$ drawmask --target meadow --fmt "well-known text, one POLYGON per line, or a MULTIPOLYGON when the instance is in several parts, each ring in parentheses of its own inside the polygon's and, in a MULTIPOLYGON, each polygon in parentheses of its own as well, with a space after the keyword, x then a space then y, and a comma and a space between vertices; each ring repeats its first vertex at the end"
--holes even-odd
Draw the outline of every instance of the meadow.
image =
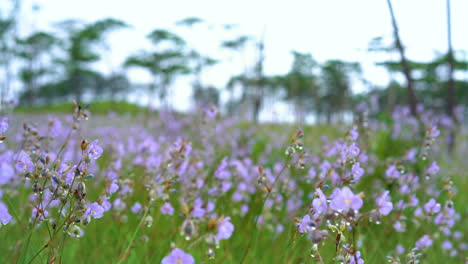
POLYGON ((88 106, 57 106, 34 110, 19 109, 5 116, 0 122, 0 131, 4 137, 0 149, 0 263, 292 263, 467 263, 468 191, 468 133, 463 126, 457 127, 457 147, 449 154, 445 142, 447 132, 455 127, 433 113, 421 111, 420 119, 413 118, 404 107, 386 117, 362 114, 355 122, 331 125, 257 124, 222 118, 215 108, 208 108, 189 115, 178 115, 167 112, 151 112, 129 105, 110 110, 105 103, 88 106))

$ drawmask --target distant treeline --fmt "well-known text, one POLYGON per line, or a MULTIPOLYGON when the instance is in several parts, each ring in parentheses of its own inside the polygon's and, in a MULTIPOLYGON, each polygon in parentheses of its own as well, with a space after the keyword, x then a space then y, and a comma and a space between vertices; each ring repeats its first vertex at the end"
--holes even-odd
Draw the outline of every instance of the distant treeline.
MULTIPOLYGON (((398 105, 410 105, 413 110, 419 103, 441 112, 456 105, 468 105, 468 80, 454 79, 455 73, 467 73, 468 62, 459 60, 459 54, 451 49, 430 62, 424 63, 408 60, 404 53, 390 1, 388 1, 392 14, 396 40, 384 45, 384 38, 375 38, 370 42, 368 51, 401 55, 401 60, 376 62, 377 66, 385 67, 394 79, 384 87, 377 87, 362 78, 360 63, 332 60, 321 63, 317 62, 311 54, 292 51, 293 61, 288 74, 269 76, 263 72, 265 55, 263 40, 244 35, 222 41, 221 46, 236 56, 241 57, 246 47, 254 47, 257 51, 256 61, 242 73, 232 76, 224 87, 216 87, 203 83, 201 76, 205 70, 215 66, 221 61, 192 48, 189 42, 177 34, 166 29, 155 29, 146 36, 154 47, 129 55, 123 64, 107 75, 93 69, 92 65, 100 61, 105 51, 102 47, 113 43, 105 43, 107 34, 130 26, 123 21, 111 18, 89 23, 72 20, 63 21, 57 24, 57 30, 52 32, 34 32, 25 37, 18 37, 19 7, 14 5, 8 14, 0 13, 0 68, 3 73, 0 80, 2 105, 7 98, 15 82, 21 82, 21 90, 18 96, 20 104, 27 106, 48 104, 65 100, 120 100, 135 90, 140 90, 167 108, 171 107, 168 97, 175 79, 181 76, 189 76, 192 80, 192 97, 195 106, 215 105, 228 114, 246 114, 254 121, 258 120, 260 111, 275 102, 282 101, 294 106, 296 118, 299 122, 312 113, 318 122, 331 122, 342 119, 362 102, 377 105, 380 110, 391 111, 398 105), (130 67, 144 69, 152 76, 152 82, 145 84, 132 84, 126 75, 130 67), (366 92, 358 94, 352 92, 352 85, 360 82, 368 88, 366 92), (455 104, 447 106, 450 102, 447 98, 451 86, 455 92, 455 104), (224 89, 230 96, 228 102, 221 105, 220 94, 224 89)), ((189 28, 206 23, 200 18, 190 17, 177 22, 177 26, 189 28)))

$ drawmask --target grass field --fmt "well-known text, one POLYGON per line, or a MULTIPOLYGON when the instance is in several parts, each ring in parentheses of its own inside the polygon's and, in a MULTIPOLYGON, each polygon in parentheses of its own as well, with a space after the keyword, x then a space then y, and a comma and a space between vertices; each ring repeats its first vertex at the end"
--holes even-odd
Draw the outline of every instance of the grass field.
MULTIPOLYGON (((75 118, 66 113, 67 106, 60 105, 35 109, 19 109, 9 116, 9 128, 1 148, 1 200, 12 219, 0 228, 0 263, 159 263, 176 247, 191 255, 197 263, 360 263, 358 251, 365 263, 409 263, 414 258, 423 263, 465 263, 467 254, 468 214, 466 207, 468 196, 467 133, 460 131, 456 152, 449 156, 444 145, 444 130, 433 140, 422 129, 416 133, 403 123, 401 130, 395 134, 393 122, 370 122, 369 128, 358 124, 305 126, 269 124, 257 125, 200 114, 175 116, 167 113, 147 113, 141 108, 128 104, 113 104, 105 103, 92 104, 90 117, 83 117, 81 111, 75 111, 75 118), (352 199, 360 199, 363 205, 356 209, 335 209, 346 185, 354 193, 352 199), (311 201, 318 198, 319 187, 327 198, 325 211, 318 211, 311 201), (379 199, 386 189, 390 192, 385 202, 392 204, 389 214, 380 212, 379 199), (434 173, 427 171, 435 160, 440 170, 434 173), (356 162, 363 170, 362 178, 357 176, 356 162), (234 230, 222 220, 229 216, 234 230), (89 211, 92 203, 97 203, 98 209, 89 211), (173 207, 173 214, 165 207, 167 202, 173 207), (431 242, 417 241, 426 235, 431 242), (141 203, 141 209, 133 208, 136 202, 141 203), (103 217, 94 217, 103 208, 103 217), (28 123, 32 126, 24 129, 21 123, 28 123), (436 206, 427 205, 432 197, 436 206), (388 171, 393 164, 398 172, 388 171), (407 155, 412 148, 416 156, 407 155), (23 169, 17 162, 28 164, 23 169), (404 247, 404 252, 397 250, 397 246, 404 247), (7 167, 16 167, 12 173, 7 167)), ((171 263, 192 263, 182 259, 171 263)), ((344 198, 344 207, 351 202, 344 198)))

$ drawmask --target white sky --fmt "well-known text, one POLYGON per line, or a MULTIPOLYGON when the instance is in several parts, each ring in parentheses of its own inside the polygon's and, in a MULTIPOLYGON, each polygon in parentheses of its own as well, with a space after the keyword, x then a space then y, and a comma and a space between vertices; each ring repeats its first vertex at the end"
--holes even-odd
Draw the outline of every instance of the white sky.
MULTIPOLYGON (((221 65, 216 66, 204 75, 204 81, 222 87, 232 73, 240 73, 245 64, 252 65, 255 60, 254 53, 248 53, 242 61, 230 53, 220 49, 219 45, 222 39, 230 39, 237 35, 244 34, 260 37, 265 28, 265 73, 270 74, 286 73, 289 69, 292 61, 291 50, 309 52, 320 62, 333 58, 361 62, 364 68, 365 77, 374 83, 383 84, 389 80, 384 69, 374 66, 373 62, 390 58, 380 55, 370 54, 365 51, 371 39, 378 36, 392 37, 392 30, 386 0, 291 0, 287 1, 267 0, 239 0, 233 1, 211 0, 45 0, 24 0, 23 5, 24 20, 28 21, 23 30, 40 29, 48 29, 51 23, 70 18, 78 18, 88 22, 108 17, 118 18, 133 26, 133 28, 111 33, 107 43, 111 46, 111 52, 99 67, 103 69, 118 68, 127 55, 143 48, 151 47, 145 36, 154 29, 161 28, 174 29, 192 45, 206 54, 226 61, 221 65), (191 31, 175 27, 174 23, 179 20, 191 16, 199 17, 214 26, 213 31, 200 26, 191 31), (237 28, 228 34, 219 29, 221 24, 238 24, 237 28), (30 10, 34 3, 40 5, 40 11, 34 16, 30 10)), ((392 0, 400 29, 401 37, 410 58, 416 60, 429 60, 434 57, 435 52, 445 52, 447 48, 446 39, 446 0, 392 0)), ((468 0, 452 0, 452 19, 453 45, 456 50, 467 49, 468 0)), ((173 101, 177 109, 187 109, 189 105, 188 80, 177 82, 173 101)), ((140 72, 131 72, 132 80, 143 82, 148 77, 140 72)))

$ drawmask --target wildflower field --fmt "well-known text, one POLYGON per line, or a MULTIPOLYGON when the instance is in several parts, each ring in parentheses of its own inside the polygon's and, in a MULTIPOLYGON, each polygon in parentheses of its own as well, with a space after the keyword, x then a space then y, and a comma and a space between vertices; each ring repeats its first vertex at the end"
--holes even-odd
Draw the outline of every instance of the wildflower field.
POLYGON ((445 142, 448 132, 455 127, 441 116, 422 111, 419 119, 412 117, 406 108, 397 109, 389 118, 373 118, 363 114, 355 122, 333 126, 319 125, 299 127, 293 124, 253 124, 222 118, 213 108, 188 115, 178 115, 167 112, 122 114, 114 113, 93 113, 93 107, 75 105, 69 113, 11 113, 4 116, 0 124, 3 141, 0 146, 0 263, 234 263, 467 263, 468 203, 468 144, 466 127, 457 127, 456 149, 449 153, 445 142))

